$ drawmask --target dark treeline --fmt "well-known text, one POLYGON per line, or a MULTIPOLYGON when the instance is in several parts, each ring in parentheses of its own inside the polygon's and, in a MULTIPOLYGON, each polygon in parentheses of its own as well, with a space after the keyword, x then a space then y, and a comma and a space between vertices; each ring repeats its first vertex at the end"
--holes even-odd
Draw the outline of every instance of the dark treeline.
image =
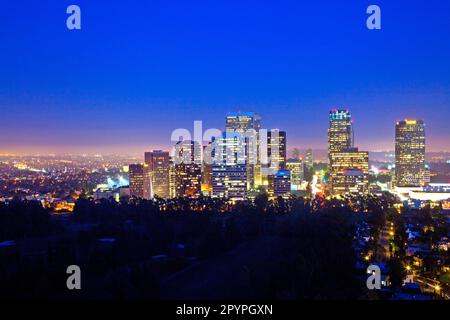
POLYGON ((0 297, 13 298, 91 299, 140 298, 232 298, 329 299, 356 299, 365 297, 365 282, 360 280, 361 272, 356 270, 357 254, 352 245, 355 235, 355 223, 363 217, 372 218, 381 211, 382 202, 372 203, 355 214, 355 208, 341 202, 328 202, 313 210, 308 201, 301 198, 286 200, 268 201, 267 195, 259 195, 255 201, 229 205, 224 201, 204 198, 194 200, 184 199, 146 201, 136 200, 117 202, 106 200, 97 201, 82 198, 77 201, 74 214, 64 217, 52 216, 36 202, 16 202, 0 205, 0 241, 15 240, 14 246, 0 247, 0 297), (79 265, 82 271, 82 291, 69 291, 66 287, 66 268, 70 265, 79 265), (195 282, 212 283, 198 289, 195 282))
POLYGON ((53 220, 48 210, 44 209, 40 203, 35 201, 26 201, 14 200, 8 204, 0 203, 0 241, 15 240, 39 236, 47 236, 56 233, 61 230, 53 220))

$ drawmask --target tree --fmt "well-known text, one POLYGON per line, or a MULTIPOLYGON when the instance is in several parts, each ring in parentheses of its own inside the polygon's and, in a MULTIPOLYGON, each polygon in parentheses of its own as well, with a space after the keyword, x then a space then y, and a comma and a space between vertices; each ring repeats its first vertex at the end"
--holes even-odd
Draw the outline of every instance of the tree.
POLYGON ((259 213, 265 212, 268 202, 269 201, 267 192, 263 191, 262 191, 256 195, 254 202, 259 213))
POLYGON ((390 278, 391 286, 396 289, 400 288, 403 284, 404 279, 405 279, 407 274, 405 269, 401 260, 397 258, 394 258, 389 261, 389 274, 390 278))

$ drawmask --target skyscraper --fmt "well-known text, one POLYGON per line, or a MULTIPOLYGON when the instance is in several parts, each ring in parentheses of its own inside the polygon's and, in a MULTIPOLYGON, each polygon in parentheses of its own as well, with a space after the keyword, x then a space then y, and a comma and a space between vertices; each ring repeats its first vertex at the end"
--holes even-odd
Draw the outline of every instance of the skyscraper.
POLYGON ((330 110, 329 117, 328 142, 328 152, 330 169, 332 166, 332 154, 353 147, 353 130, 352 126, 351 115, 348 110, 330 110))
POLYGON ((153 199, 154 196, 153 189, 152 173, 150 168, 149 165, 144 163, 143 166, 143 199, 147 199, 148 200, 153 199))
POLYGON ((234 113, 228 113, 226 117, 225 132, 236 133, 240 134, 244 139, 244 143, 246 148, 247 164, 247 169, 248 183, 247 188, 252 189, 261 184, 261 166, 259 156, 260 138, 259 134, 261 127, 261 117, 255 113, 251 112, 236 112, 234 113))
POLYGON ((267 133, 267 154, 270 160, 270 168, 275 172, 279 170, 283 170, 286 169, 287 146, 286 145, 286 131, 281 131, 277 129, 273 129, 267 133))
POLYGON ((202 162, 202 184, 201 188, 202 190, 202 194, 206 196, 211 196, 212 192, 212 163, 211 154, 212 142, 209 142, 207 146, 204 146, 203 151, 204 149, 204 158, 202 162))
POLYGON ((313 177, 314 163, 313 154, 313 150, 311 149, 307 149, 306 152, 303 163, 303 169, 304 173, 303 176, 305 180, 310 181, 311 181, 313 177))
POLYGON ((261 133, 261 139, 266 139, 266 142, 260 144, 261 152, 261 177, 262 185, 268 186, 268 177, 274 174, 280 170, 286 169, 287 148, 286 141, 286 132, 275 129, 271 129, 265 136, 265 131, 261 133), (266 156, 263 156, 264 152, 266 153, 266 156))
POLYGON ((369 155, 367 151, 359 151, 358 148, 349 148, 341 151, 331 153, 331 161, 332 165, 331 170, 331 179, 332 193, 333 195, 356 194, 362 194, 368 192, 369 155))
POLYGON ((274 199, 281 197, 288 199, 291 194, 291 176, 289 170, 280 170, 268 176, 268 192, 269 198, 274 199))
POLYGON ((130 196, 133 197, 140 198, 144 198, 144 166, 141 164, 130 164, 129 167, 129 174, 130 192, 130 196))
POLYGON ((170 162, 169 152, 158 150, 153 150, 155 151, 145 153, 145 163, 148 167, 150 174, 152 184, 153 188, 153 195, 158 196, 162 198, 170 198, 169 170, 169 166, 170 162))
POLYGON ((424 186, 427 180, 425 164, 425 123, 421 120, 406 120, 404 121, 398 121, 396 125, 395 150, 396 161, 395 172, 396 183, 394 184, 398 187, 405 187, 424 186))
POLYGON ((354 142, 352 121, 349 110, 335 109, 330 111, 329 116, 328 143, 328 154, 329 162, 328 169, 330 175, 331 191, 332 195, 339 195, 351 193, 363 193, 368 192, 368 152, 358 151, 358 149, 353 147, 354 142))
POLYGON ((254 129, 257 133, 261 128, 261 117, 253 112, 238 112, 234 113, 228 113, 226 117, 226 121, 225 130, 227 132, 233 132, 240 133, 241 135, 245 134, 249 130, 254 129))
POLYGON ((312 149, 308 149, 306 152, 306 154, 304 160, 305 169, 312 171, 314 162, 313 157, 313 151, 312 149))
POLYGON ((175 198, 177 197, 176 186, 176 176, 175 165, 173 161, 171 159, 169 166, 169 190, 170 198, 175 198))
POLYGON ((201 186, 202 176, 201 172, 202 166, 202 150, 200 145, 193 141, 188 140, 178 142, 175 146, 174 163, 175 185, 175 192, 177 197, 197 197, 201 195, 201 186))
POLYGON ((293 191, 297 191, 301 189, 301 187, 304 175, 304 167, 302 161, 298 159, 289 159, 286 163, 286 167, 290 172, 291 186, 291 190, 293 191))
POLYGON ((246 155, 246 148, 244 143, 245 139, 241 134, 233 132, 225 132, 220 136, 215 138, 213 142, 212 186, 212 197, 228 198, 234 201, 246 199, 248 188, 248 168, 247 163, 248 159, 246 155))

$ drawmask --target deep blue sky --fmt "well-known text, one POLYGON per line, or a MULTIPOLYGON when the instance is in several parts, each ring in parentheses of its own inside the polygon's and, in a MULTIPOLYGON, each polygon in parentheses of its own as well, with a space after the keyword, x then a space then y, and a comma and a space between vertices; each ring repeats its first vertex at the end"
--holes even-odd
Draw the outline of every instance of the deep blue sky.
POLYGON ((264 127, 287 130, 289 146, 322 148, 326 146, 327 115, 330 108, 344 106, 352 111, 355 122, 356 144, 370 150, 393 149, 395 120, 407 118, 423 118, 427 124, 429 150, 450 150, 450 0, 298 1, 231 0, 181 1, 31 0, 0 1, 0 151, 78 151, 96 152, 117 151, 129 152, 169 145, 171 130, 181 127, 192 128, 194 120, 204 120, 204 127, 222 128, 226 111, 254 111, 261 114, 264 127), (382 8, 382 31, 369 31, 366 27, 366 7, 376 3, 382 8), (80 5, 82 12, 82 31, 66 30, 66 7, 71 4, 80 5))

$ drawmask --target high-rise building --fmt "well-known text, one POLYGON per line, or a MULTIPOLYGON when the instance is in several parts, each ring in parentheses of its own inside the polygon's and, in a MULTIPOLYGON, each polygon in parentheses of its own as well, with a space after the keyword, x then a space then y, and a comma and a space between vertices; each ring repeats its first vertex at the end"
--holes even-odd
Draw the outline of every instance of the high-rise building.
POLYGON ((312 149, 308 149, 306 152, 304 159, 304 163, 305 169, 310 170, 310 171, 313 170, 314 159, 313 158, 313 151, 312 149))
POLYGON ((286 131, 281 131, 277 129, 273 129, 267 133, 267 154, 270 160, 270 168, 275 172, 279 170, 283 170, 286 169, 286 159, 287 155, 286 138, 286 131))
POLYGON ((425 123, 421 120, 407 120, 397 122, 396 127, 395 149, 396 163, 395 169, 396 185, 398 187, 406 187, 423 186, 426 184, 427 176, 425 165, 425 123))
POLYGON ((201 172, 202 166, 202 150, 200 145, 196 142, 188 140, 189 141, 180 141, 175 146, 174 163, 175 185, 175 192, 177 197, 197 197, 201 195, 201 186, 202 176, 201 172))
POLYGON ((356 194, 362 194, 368 192, 369 155, 367 151, 359 151, 358 148, 350 148, 331 153, 331 176, 330 174, 331 179, 332 195, 356 194))
POLYGON ((144 198, 144 166, 141 164, 130 164, 129 167, 129 174, 130 192, 130 196, 133 197, 140 198, 144 198))
POLYGON ((234 113, 228 113, 226 117, 225 132, 232 133, 237 133, 244 137, 244 142, 246 149, 247 163, 248 189, 253 189, 261 184, 261 167, 259 155, 260 141, 259 133, 261 129, 261 118, 258 114, 251 112, 236 112, 234 113))
POLYGON ((154 195, 153 190, 153 186, 152 173, 150 168, 149 165, 144 163, 143 166, 143 199, 147 199, 148 200, 153 199, 154 195))
MULTIPOLYGON (((286 141, 286 132, 275 129, 267 131, 266 138, 266 143, 261 143, 261 149, 263 152, 266 151, 266 156, 261 156, 261 184, 267 186, 268 184, 268 178, 270 175, 274 175, 277 171, 286 169, 287 148, 286 141)), ((265 138, 263 134, 261 134, 261 138, 265 138)))
POLYGON ((227 198, 234 201, 242 200, 246 199, 248 188, 248 168, 247 164, 248 158, 246 154, 245 139, 241 134, 233 132, 225 132, 220 136, 215 138, 213 142, 212 186, 212 197, 227 198))
POLYGON ((314 171, 314 167, 313 150, 311 149, 307 149, 303 160, 303 168, 304 174, 303 176, 305 181, 311 181, 313 177, 314 171))
POLYGON ((273 174, 268 176, 268 194, 270 199, 275 199, 279 197, 282 197, 286 199, 290 198, 291 192, 291 176, 289 170, 279 170, 273 174))
POLYGON ((328 144, 329 167, 331 170, 332 164, 332 154, 353 147, 353 130, 352 126, 351 115, 348 110, 331 110, 329 114, 328 144))
POLYGON ((175 165, 173 161, 171 159, 169 166, 169 196, 171 199, 177 197, 176 186, 176 176, 175 165))
POLYGON ((261 117, 253 112, 237 112, 235 113, 228 113, 226 117, 226 121, 225 130, 227 132, 232 132, 239 133, 243 135, 249 130, 253 129, 258 132, 261 128, 261 117))
POLYGON ((289 159, 286 163, 286 167, 290 172, 291 186, 291 190, 293 191, 297 191, 301 189, 303 179, 304 175, 304 167, 302 161, 298 159, 289 159))
POLYGON ((158 196, 162 198, 170 198, 169 166, 170 162, 169 152, 158 150, 153 150, 155 151, 145 153, 145 163, 148 167, 153 188, 152 192, 154 196, 158 196))
POLYGON ((201 190, 203 195, 206 196, 211 196, 212 194, 212 155, 213 151, 212 150, 213 146, 212 145, 212 141, 210 141, 207 145, 203 146, 203 150, 202 169, 202 179, 201 190))

